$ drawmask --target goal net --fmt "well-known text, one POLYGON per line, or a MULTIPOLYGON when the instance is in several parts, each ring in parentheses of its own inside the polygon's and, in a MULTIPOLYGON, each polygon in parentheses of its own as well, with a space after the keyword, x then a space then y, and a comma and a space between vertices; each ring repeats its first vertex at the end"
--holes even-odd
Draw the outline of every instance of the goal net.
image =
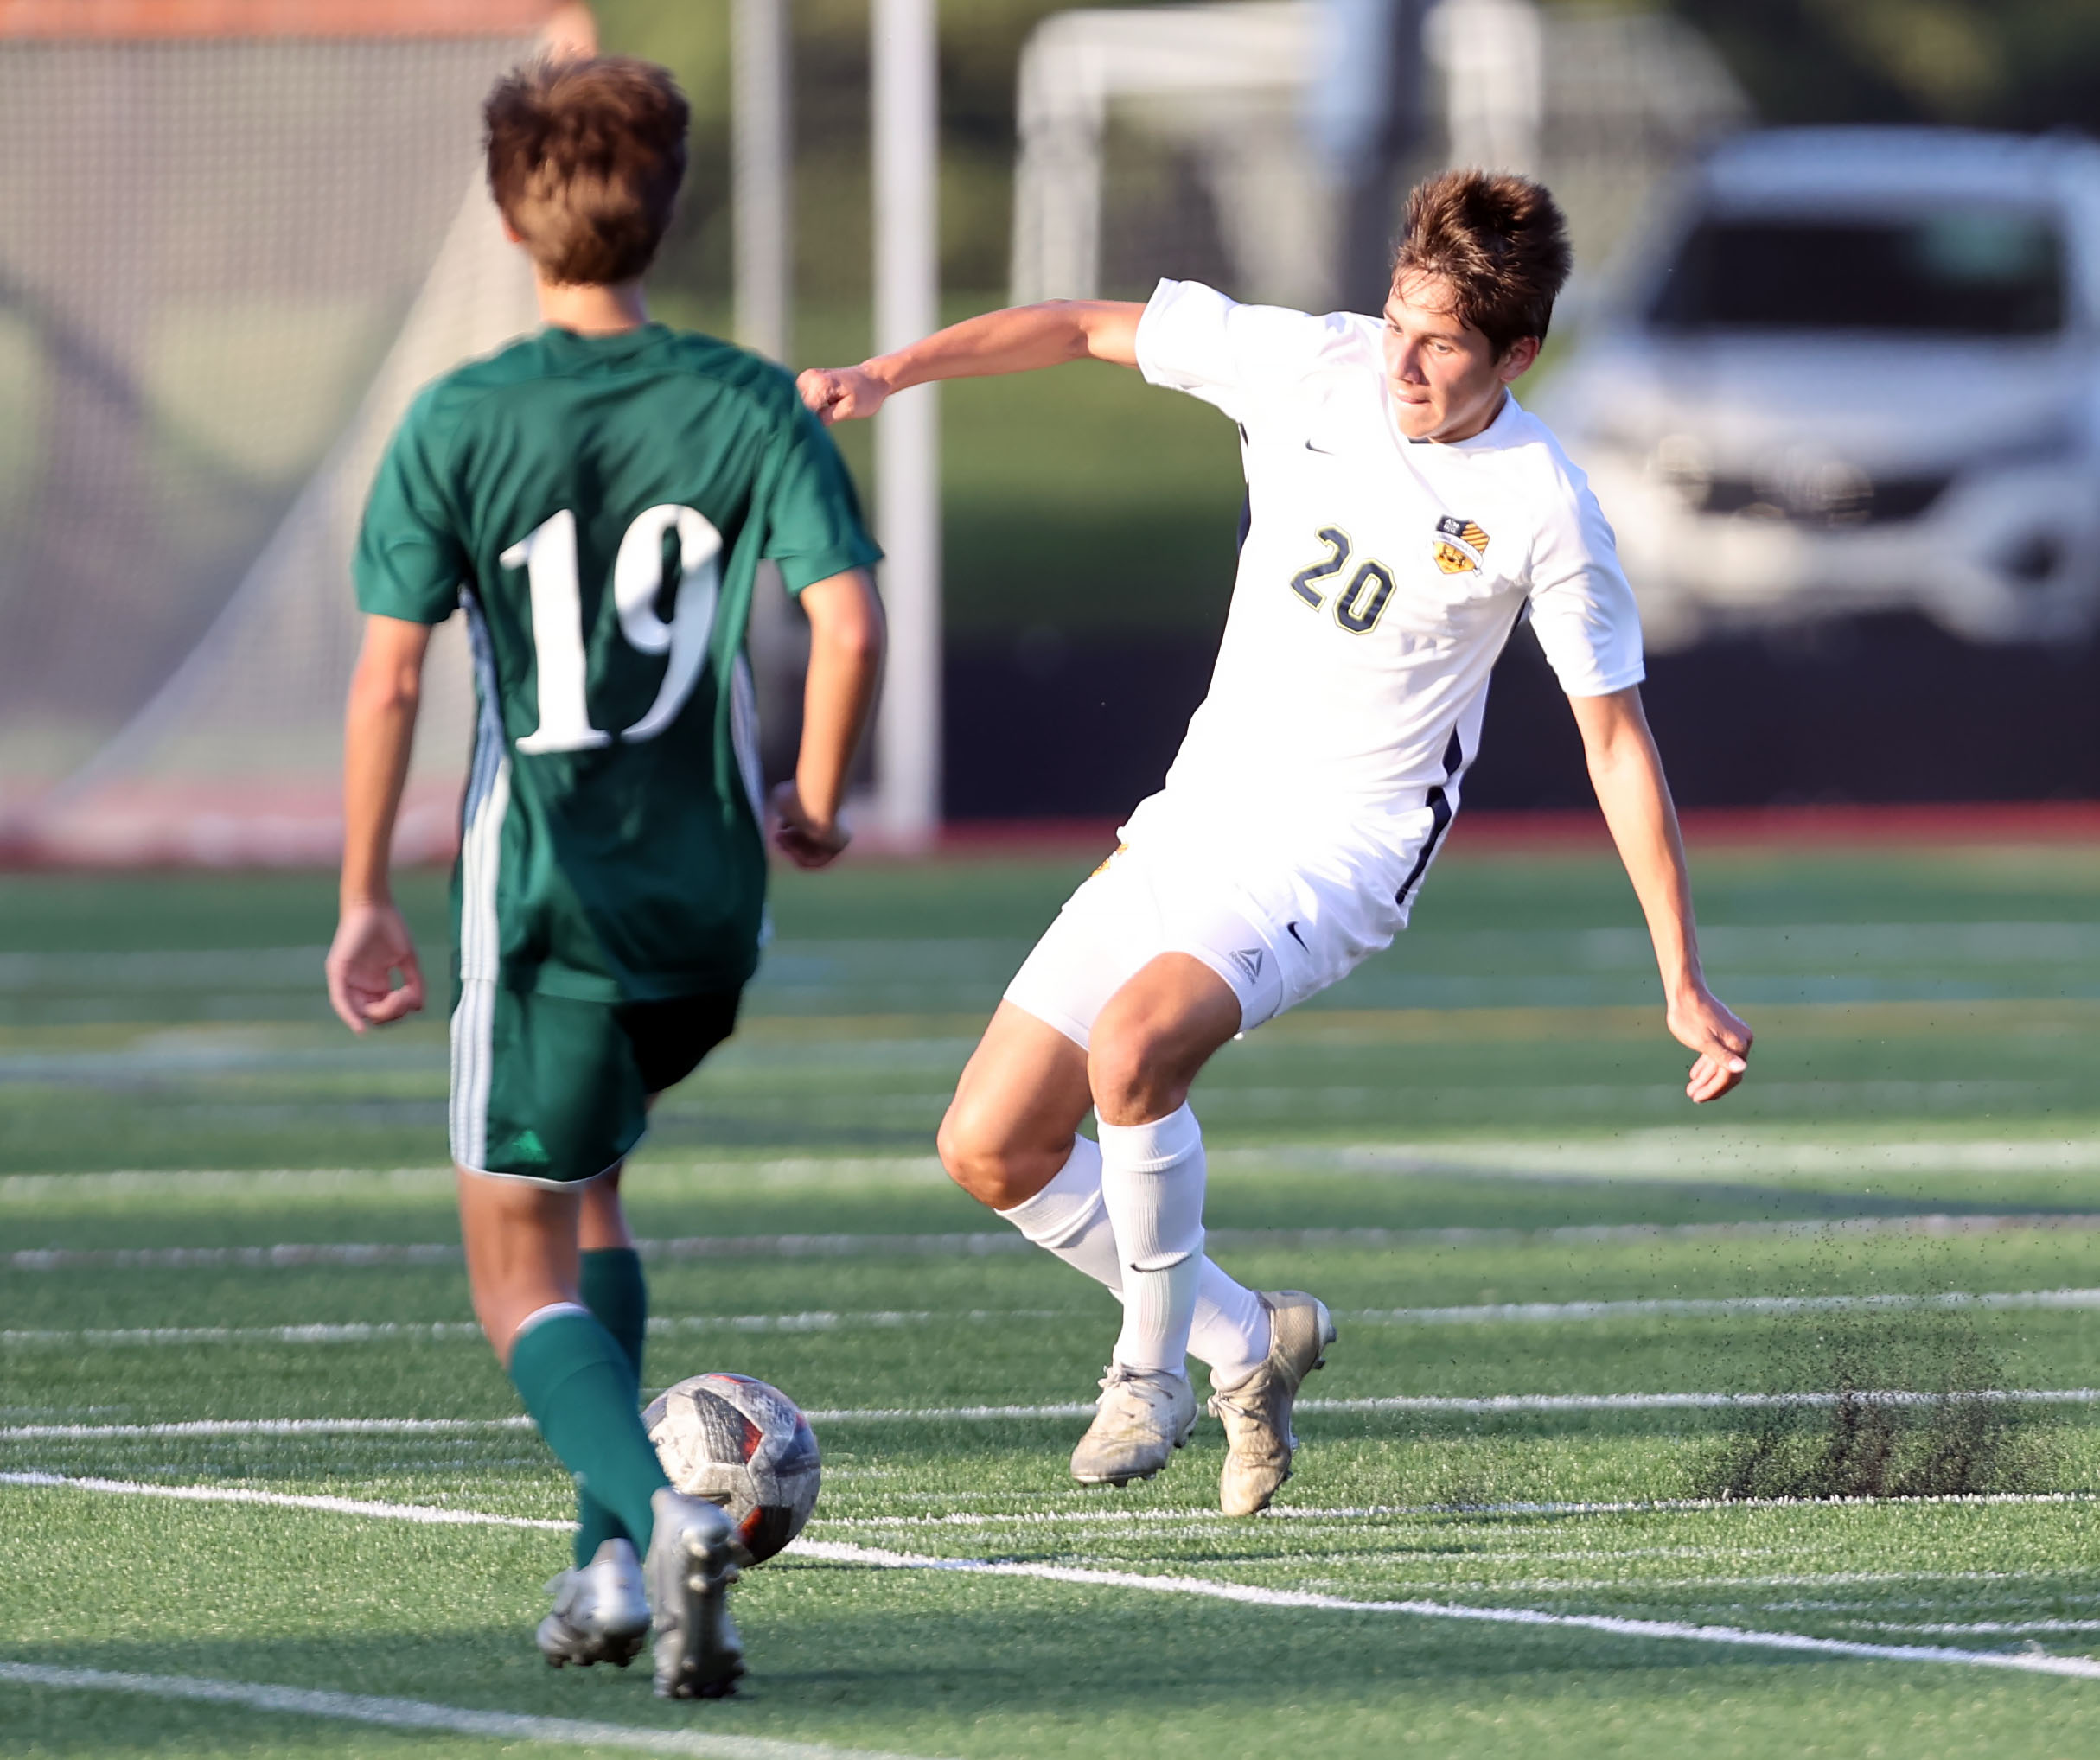
MULTIPOLYGON (((246 0, 67 0, 1 15, 0 134, 0 839, 16 860, 252 864, 329 860, 340 847, 341 712, 359 634, 348 568, 362 501, 386 440, 419 386, 535 323, 528 272, 504 240, 479 176, 479 103, 496 73, 536 51, 549 0, 318 0, 295 9, 246 0), (269 34, 287 16, 301 34, 269 34)), ((448 850, 470 724, 471 684, 456 628, 435 642, 399 851, 410 859, 448 850)))
MULTIPOLYGON (((1344 88, 1331 0, 1239 0, 1234 3, 1080 10, 1052 15, 1031 36, 1020 66, 1012 282, 1014 298, 1145 297, 1160 275, 1218 280, 1238 297, 1324 309, 1332 300, 1339 194, 1319 145, 1344 88)), ((1707 140, 1750 119, 1746 97, 1703 37, 1665 12, 1639 9, 1541 7, 1531 0, 1438 0, 1425 17, 1420 142, 1395 186, 1444 164, 1523 172, 1548 183, 1567 212, 1580 271, 1593 271, 1609 258, 1662 183, 1707 140)))

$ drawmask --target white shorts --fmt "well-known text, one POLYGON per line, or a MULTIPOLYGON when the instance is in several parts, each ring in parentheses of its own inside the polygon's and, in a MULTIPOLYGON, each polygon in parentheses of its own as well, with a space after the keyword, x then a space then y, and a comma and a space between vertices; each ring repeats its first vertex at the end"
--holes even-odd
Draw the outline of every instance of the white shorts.
POLYGON ((1005 999, 1087 1049, 1094 1020, 1110 998, 1154 958, 1174 952, 1197 959, 1222 979, 1240 1000, 1242 1032, 1251 1030, 1339 980, 1363 960, 1388 945, 1406 916, 1364 898, 1359 887, 1325 875, 1293 871, 1286 885, 1241 883, 1221 872, 1216 864, 1182 855, 1170 845, 1139 844, 1120 848, 1076 890, 1006 988, 1005 999), (1256 902, 1265 896, 1279 899, 1281 909, 1256 902))

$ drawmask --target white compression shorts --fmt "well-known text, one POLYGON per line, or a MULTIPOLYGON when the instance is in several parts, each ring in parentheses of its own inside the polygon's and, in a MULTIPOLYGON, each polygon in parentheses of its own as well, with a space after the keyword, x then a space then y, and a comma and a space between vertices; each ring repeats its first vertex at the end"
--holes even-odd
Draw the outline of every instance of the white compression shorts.
POLYGON ((1322 877, 1292 875, 1291 902, 1280 911, 1255 903, 1256 888, 1232 883, 1209 863, 1182 857, 1171 845, 1139 844, 1120 849, 1075 891, 1004 992, 1006 1000, 1086 1049, 1094 1022, 1109 998, 1153 959, 1174 952, 1195 958, 1229 985, 1241 1004, 1242 1032, 1249 1031, 1332 985, 1391 941, 1395 922, 1366 925, 1356 891, 1322 877))

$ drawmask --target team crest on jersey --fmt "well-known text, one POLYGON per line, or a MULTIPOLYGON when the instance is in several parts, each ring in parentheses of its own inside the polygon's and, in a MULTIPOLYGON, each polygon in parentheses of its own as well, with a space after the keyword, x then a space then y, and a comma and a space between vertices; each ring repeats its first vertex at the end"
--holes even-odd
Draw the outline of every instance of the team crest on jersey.
POLYGON ((1438 520, 1432 554, 1439 568, 1446 574, 1455 574, 1479 569, 1490 541, 1489 535, 1476 522, 1445 515, 1438 520))

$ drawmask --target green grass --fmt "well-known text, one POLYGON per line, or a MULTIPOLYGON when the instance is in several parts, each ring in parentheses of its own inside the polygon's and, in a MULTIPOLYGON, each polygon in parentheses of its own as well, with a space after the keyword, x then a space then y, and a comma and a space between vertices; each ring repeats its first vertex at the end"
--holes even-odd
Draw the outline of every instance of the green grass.
MULTIPOLYGON (((1760 1030, 1752 1084, 1707 1115, 1686 1106, 1623 878, 1590 858, 1452 858, 1401 944, 1337 991, 1223 1054, 1197 1098, 1214 1152, 1210 1218, 1220 1258, 1250 1282, 1319 1291, 1344 1335, 1298 1425, 1306 1448, 1276 1519, 1229 1524, 1209 1512, 1222 1444, 1214 1423, 1151 1485, 1085 1493, 1064 1476, 1073 1418, 958 1416, 959 1408, 1083 1401, 1113 1335, 1114 1305, 949 1188, 928 1154, 941 1101, 1005 975, 1088 860, 860 867, 780 886, 779 937, 738 1038, 668 1103, 629 1183, 641 1234, 716 1245, 653 1251, 651 1381, 725 1366, 774 1379, 824 1419, 827 1486, 811 1540, 880 1553, 1177 1578, 1344 1598, 1630 1618, 1981 1653, 2100 1657, 2100 1425, 2087 1406, 2021 1408, 1982 1481, 2025 1494, 2010 1501, 1703 1505, 1754 1419, 1709 1407, 1339 1407, 1325 1402, 1829 1390, 1848 1377, 1899 1389, 2100 1387, 2100 1325, 2084 1306, 1946 1305, 1939 1298, 2100 1287, 2100 863, 2063 850, 1708 857, 1698 876, 1715 981, 1760 1030), (1904 1298, 1880 1308, 1452 1313, 1513 1304, 1704 1303, 1772 1297, 1904 1298)), ((733 1703, 662 1706, 638 1674, 547 1672, 528 1639, 566 1542, 547 1528, 427 1525, 316 1509, 0 1482, 0 1661, 336 1690, 465 1707, 947 1757, 1376 1755, 2075 1755, 2089 1747, 2100 1680, 1371 1610, 1223 1603, 1116 1583, 884 1567, 878 1555, 795 1553, 750 1573, 738 1596, 755 1674, 733 1703)), ((153 1263, 159 1248, 455 1241, 442 1146, 444 1046, 435 1021, 357 1043, 331 1023, 315 987, 333 890, 322 877, 0 879, 0 1252, 61 1255, 0 1270, 0 1473, 358 1499, 559 1521, 568 1491, 471 1328, 462 1272, 443 1252, 357 1263, 153 1263), (424 1432, 126 1433, 111 1425, 366 1419, 456 1420, 424 1432)), ((0 1680, 8 1752, 468 1756, 496 1739, 0 1680)), ((432 967, 444 966, 442 883, 417 876, 406 895, 432 967)))

